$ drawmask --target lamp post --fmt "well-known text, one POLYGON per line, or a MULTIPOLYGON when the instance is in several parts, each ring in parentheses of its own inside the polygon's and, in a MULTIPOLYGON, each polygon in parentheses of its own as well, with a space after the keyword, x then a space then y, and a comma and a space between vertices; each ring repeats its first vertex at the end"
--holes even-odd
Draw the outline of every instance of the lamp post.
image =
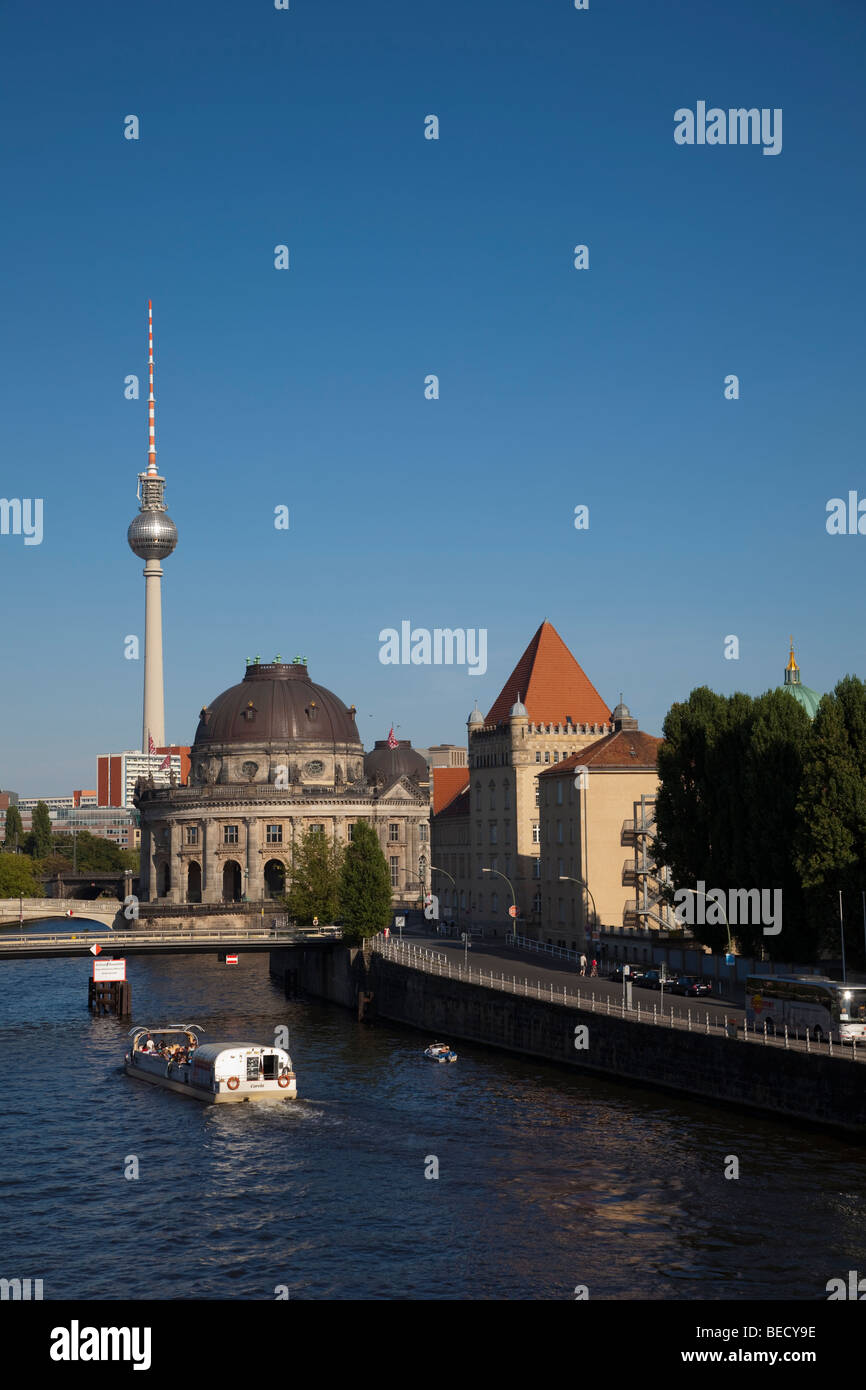
MULTIPOLYGON (((585 881, 579 879, 571 876, 559 875, 559 881, 570 881, 576 883, 584 888, 592 903, 593 912, 597 923, 600 925, 599 915, 597 909, 594 898, 585 881)), ((583 936, 586 937, 586 931, 583 936)))
POLYGON ((514 910, 512 914, 512 920, 513 924, 512 931, 513 935, 517 936, 517 926, 518 914, 516 901, 516 897, 513 885, 508 877, 499 871, 488 868, 482 868, 482 873, 495 875, 503 879, 508 884, 512 897, 512 906, 514 910))
POLYGON ((431 864, 430 868, 431 874, 431 888, 432 886, 432 875, 437 872, 442 874, 450 880, 454 889, 454 897, 455 911, 458 915, 458 922, 459 918, 458 898, 455 879, 447 872, 438 867, 431 864))
POLYGON ((426 879, 427 861, 426 857, 423 853, 419 856, 418 863, 418 870, 421 895, 422 911, 426 894, 426 879))

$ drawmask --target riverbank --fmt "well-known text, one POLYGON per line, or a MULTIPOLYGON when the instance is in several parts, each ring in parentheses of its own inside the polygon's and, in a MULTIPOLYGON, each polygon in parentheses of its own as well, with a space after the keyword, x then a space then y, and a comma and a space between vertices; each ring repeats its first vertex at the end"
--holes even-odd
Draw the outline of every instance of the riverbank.
POLYGON ((290 971, 292 987, 350 1009, 369 1021, 378 1018, 414 1027, 429 1035, 472 1042, 587 1072, 651 1086, 866 1138, 866 1052, 860 1062, 836 1050, 834 1055, 800 1051, 716 1033, 684 1029, 593 1010, 587 1000, 539 998, 410 967, 374 951, 338 946, 313 952, 298 948, 271 953, 271 976, 285 983, 290 971))

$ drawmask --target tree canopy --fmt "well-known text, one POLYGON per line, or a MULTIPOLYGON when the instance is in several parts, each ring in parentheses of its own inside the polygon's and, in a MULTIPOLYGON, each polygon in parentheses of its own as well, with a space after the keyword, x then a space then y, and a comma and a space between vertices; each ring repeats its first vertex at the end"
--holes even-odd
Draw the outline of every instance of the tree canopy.
POLYGON ((339 914, 339 894, 340 876, 343 854, 342 847, 330 839, 323 832, 307 831, 296 843, 291 870, 291 885, 283 900, 290 916, 299 924, 310 924, 316 916, 322 924, 334 922, 339 914))
POLYGON ((43 885, 36 876, 33 863, 26 855, 12 854, 1 854, 0 859, 0 898, 11 898, 21 896, 31 898, 38 898, 44 896, 43 885))
POLYGON ((340 882, 340 910, 343 921, 342 935, 346 941, 356 943, 376 934, 389 924, 392 910, 391 888, 389 869, 375 830, 366 822, 358 821, 353 825, 352 839, 345 851, 340 882))

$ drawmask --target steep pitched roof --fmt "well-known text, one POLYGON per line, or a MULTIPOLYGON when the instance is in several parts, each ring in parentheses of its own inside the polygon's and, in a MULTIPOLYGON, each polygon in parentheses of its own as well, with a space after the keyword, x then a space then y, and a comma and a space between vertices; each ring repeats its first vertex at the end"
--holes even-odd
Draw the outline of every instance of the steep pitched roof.
POLYGON ((470 812, 470 789, 468 784, 440 811, 435 812, 435 818, 468 816, 470 812))
POLYGON ((433 767, 432 772, 432 806, 434 814, 440 812, 465 788, 469 786, 469 770, 465 767, 450 768, 443 767, 437 768, 433 767))
POLYGON ((565 723, 568 718, 574 723, 603 723, 609 721, 610 711, 553 626, 545 620, 536 632, 502 689, 486 718, 486 723, 491 724, 507 721, 511 706, 521 697, 531 723, 565 723))
POLYGON ((546 768, 538 777, 548 777, 571 772, 576 768, 584 766, 591 770, 617 770, 638 771, 655 770, 657 765, 657 749, 664 740, 637 730, 619 730, 605 736, 594 743, 552 766, 546 768))

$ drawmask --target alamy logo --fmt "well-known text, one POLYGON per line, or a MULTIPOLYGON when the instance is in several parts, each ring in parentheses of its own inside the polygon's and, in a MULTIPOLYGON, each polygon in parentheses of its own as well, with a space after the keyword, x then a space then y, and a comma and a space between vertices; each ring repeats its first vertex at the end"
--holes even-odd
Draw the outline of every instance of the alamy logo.
POLYGON ((782 108, 733 108, 726 110, 714 107, 707 108, 707 102, 699 100, 694 113, 690 108, 678 108, 674 115, 675 124, 674 139, 678 145, 731 145, 762 144, 764 155, 776 155, 782 151, 782 108))
POLYGON ((696 891, 685 888, 677 889, 674 894, 675 916, 681 925, 763 925, 763 935, 778 935, 782 928, 782 889, 731 889, 726 892, 718 888, 706 890, 705 880, 698 880, 696 891))
POLYGON ((382 664, 467 665, 469 675, 476 676, 485 674, 487 667, 487 629, 433 629, 412 628, 410 620, 402 620, 399 634, 396 628, 387 628, 380 631, 378 639, 380 643, 379 659, 382 664))
POLYGON ((24 535, 24 545, 40 545, 43 538, 43 499, 14 499, 0 498, 0 535, 24 535))
POLYGON ((828 1296, 828 1301, 848 1300, 853 1301, 866 1301, 866 1278, 858 1278, 858 1271, 849 1269, 847 1287, 844 1279, 840 1277, 830 1279, 825 1286, 828 1296))
POLYGON ((150 1369, 151 1364, 151 1328, 145 1328, 80 1326, 78 1320, 72 1320, 70 1327, 54 1327, 51 1332, 52 1342, 49 1351, 50 1359, 57 1361, 132 1361, 134 1371, 150 1369))
POLYGON ((11 1279, 0 1278, 0 1300, 26 1301, 43 1299, 43 1279, 11 1279))

